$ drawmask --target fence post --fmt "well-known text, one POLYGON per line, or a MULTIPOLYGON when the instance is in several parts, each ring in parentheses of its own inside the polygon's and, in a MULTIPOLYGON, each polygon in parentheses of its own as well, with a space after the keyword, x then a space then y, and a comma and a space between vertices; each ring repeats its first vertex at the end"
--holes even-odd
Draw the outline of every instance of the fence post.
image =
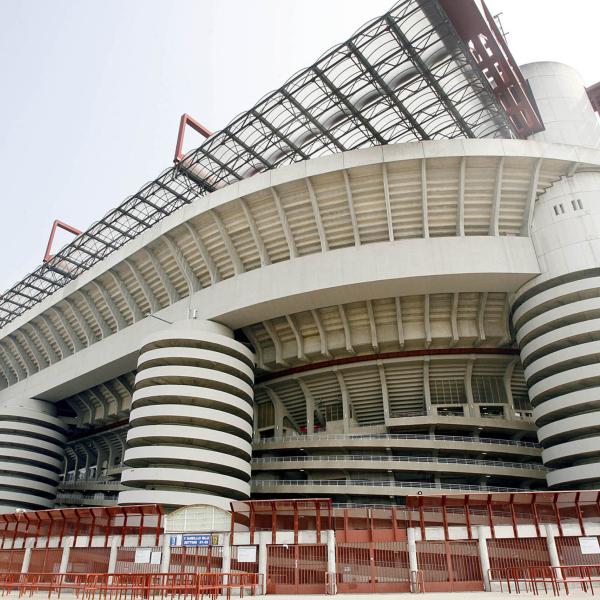
MULTIPOLYGON (((229 543, 229 536, 224 534, 223 534, 222 557, 222 562, 223 584, 226 585, 229 583, 228 579, 228 575, 231 571, 231 547, 229 543)), ((222 591, 225 592, 225 590, 222 591)))
POLYGON ((170 543, 170 535, 166 533, 163 533, 162 544, 162 552, 160 570, 163 573, 168 573, 170 569, 171 548, 170 543))
POLYGON ((60 574, 63 574, 67 572, 70 555, 71 548, 74 542, 73 537, 69 536, 63 540, 63 551, 60 564, 59 571, 60 574))
POLYGON ((267 578, 267 537, 271 534, 266 531, 257 532, 259 536, 258 557, 258 569, 261 576, 263 589, 261 591, 261 595, 266 594, 267 578))
POLYGON ((119 544, 119 536, 115 535, 112 539, 107 573, 111 574, 115 572, 119 544))
POLYGON ((490 563, 487 543, 486 526, 477 526, 479 555, 481 566, 484 588, 486 592, 491 592, 491 586, 489 578, 490 563))
POLYGON ((25 540, 25 550, 22 563, 21 570, 22 574, 28 573, 32 550, 32 544, 35 543, 35 539, 31 538, 25 540))
MULTIPOLYGON (((407 529, 407 546, 409 565, 409 581, 412 572, 418 572, 418 563, 416 543, 416 537, 415 528, 409 527, 407 529)), ((412 592, 418 592, 418 589, 411 589, 412 592)))
POLYGON ((560 567, 561 565, 558 553, 552 524, 548 523, 544 523, 544 527, 546 535, 546 542, 549 554, 550 559, 550 563, 552 567, 560 567))
MULTIPOLYGON (((326 530, 327 556, 327 572, 330 574, 325 576, 331 578, 332 591, 328 591, 327 593, 335 593, 336 585, 335 586, 336 578, 336 539, 334 530, 326 530)), ((321 542, 321 540, 317 540, 317 544, 321 542)))

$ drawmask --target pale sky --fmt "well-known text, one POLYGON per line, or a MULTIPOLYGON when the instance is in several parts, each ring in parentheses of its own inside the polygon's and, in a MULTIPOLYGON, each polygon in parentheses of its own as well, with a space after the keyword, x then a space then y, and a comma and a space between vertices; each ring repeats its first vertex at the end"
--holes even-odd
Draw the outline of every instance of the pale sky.
MULTIPOLYGON (((84 230, 171 164, 180 114, 188 112, 214 132, 300 69, 313 63, 325 50, 347 38, 365 22, 387 11, 394 2, 385 0, 0 0, 0 291, 5 290, 40 264, 53 219, 57 218, 84 230)), ((540 60, 553 60, 570 64, 579 70, 588 86, 600 79, 595 41, 600 14, 600 0, 487 0, 493 13, 504 12, 501 18, 511 50, 519 64, 540 60)))

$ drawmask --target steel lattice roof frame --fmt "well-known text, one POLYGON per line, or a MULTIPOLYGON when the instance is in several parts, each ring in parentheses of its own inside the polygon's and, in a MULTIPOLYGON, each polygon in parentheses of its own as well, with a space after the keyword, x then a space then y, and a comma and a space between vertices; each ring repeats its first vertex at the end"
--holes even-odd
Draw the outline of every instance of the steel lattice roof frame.
POLYGON ((511 122, 470 53, 436 0, 401 0, 389 12, 367 24, 350 39, 327 52, 312 66, 296 74, 280 88, 264 97, 250 110, 236 117, 226 128, 210 137, 199 147, 126 200, 0 297, 0 327, 4 326, 169 214, 195 199, 230 183, 273 168, 313 157, 382 144, 462 137, 515 137, 511 122))

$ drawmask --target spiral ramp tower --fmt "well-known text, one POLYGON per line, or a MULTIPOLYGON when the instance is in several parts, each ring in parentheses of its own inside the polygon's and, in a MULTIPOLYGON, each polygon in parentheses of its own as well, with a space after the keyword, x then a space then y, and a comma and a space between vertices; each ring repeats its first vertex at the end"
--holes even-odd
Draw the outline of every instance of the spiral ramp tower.
MULTIPOLYGON (((564 177, 541 195, 535 206, 531 235, 542 273, 517 292, 512 315, 538 431, 538 438, 543 447, 542 459, 549 470, 547 481, 551 488, 581 488, 598 486, 600 478, 600 173, 580 171, 569 177, 564 177)), ((535 63, 522 68, 532 87, 547 130, 532 137, 544 141, 600 148, 600 126, 578 74, 569 67, 555 63, 535 63)))
POLYGON ((190 321, 177 324, 146 339, 141 349, 130 415, 130 427, 124 459, 125 469, 121 477, 122 484, 128 488, 119 494, 119 504, 157 502, 170 507, 202 502, 228 509, 230 500, 250 498, 252 424, 253 420, 253 353, 235 339, 227 327, 207 321, 190 321))
POLYGON ((44 401, 27 399, 5 403, 0 409, 0 513, 13 512, 17 509, 45 509, 53 507, 59 479, 63 466, 65 435, 65 427, 61 420, 55 416, 54 406, 44 401))

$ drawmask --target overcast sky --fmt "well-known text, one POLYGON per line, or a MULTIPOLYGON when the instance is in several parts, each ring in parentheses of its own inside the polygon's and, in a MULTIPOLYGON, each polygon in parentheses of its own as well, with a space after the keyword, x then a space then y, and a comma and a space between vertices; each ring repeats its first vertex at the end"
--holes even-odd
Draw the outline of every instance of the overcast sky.
MULTIPOLYGON (((332 46, 348 37, 366 21, 385 12, 393 3, 386 0, 0 0, 0 291, 9 287, 41 263, 52 221, 57 218, 83 230, 171 164, 180 114, 187 111, 214 132, 332 46)), ((581 72, 587 85, 600 81, 600 66, 595 48, 600 11, 599 0, 488 0, 493 13, 503 12, 502 20, 512 52, 520 64, 538 60, 554 60, 571 64, 581 72)))

